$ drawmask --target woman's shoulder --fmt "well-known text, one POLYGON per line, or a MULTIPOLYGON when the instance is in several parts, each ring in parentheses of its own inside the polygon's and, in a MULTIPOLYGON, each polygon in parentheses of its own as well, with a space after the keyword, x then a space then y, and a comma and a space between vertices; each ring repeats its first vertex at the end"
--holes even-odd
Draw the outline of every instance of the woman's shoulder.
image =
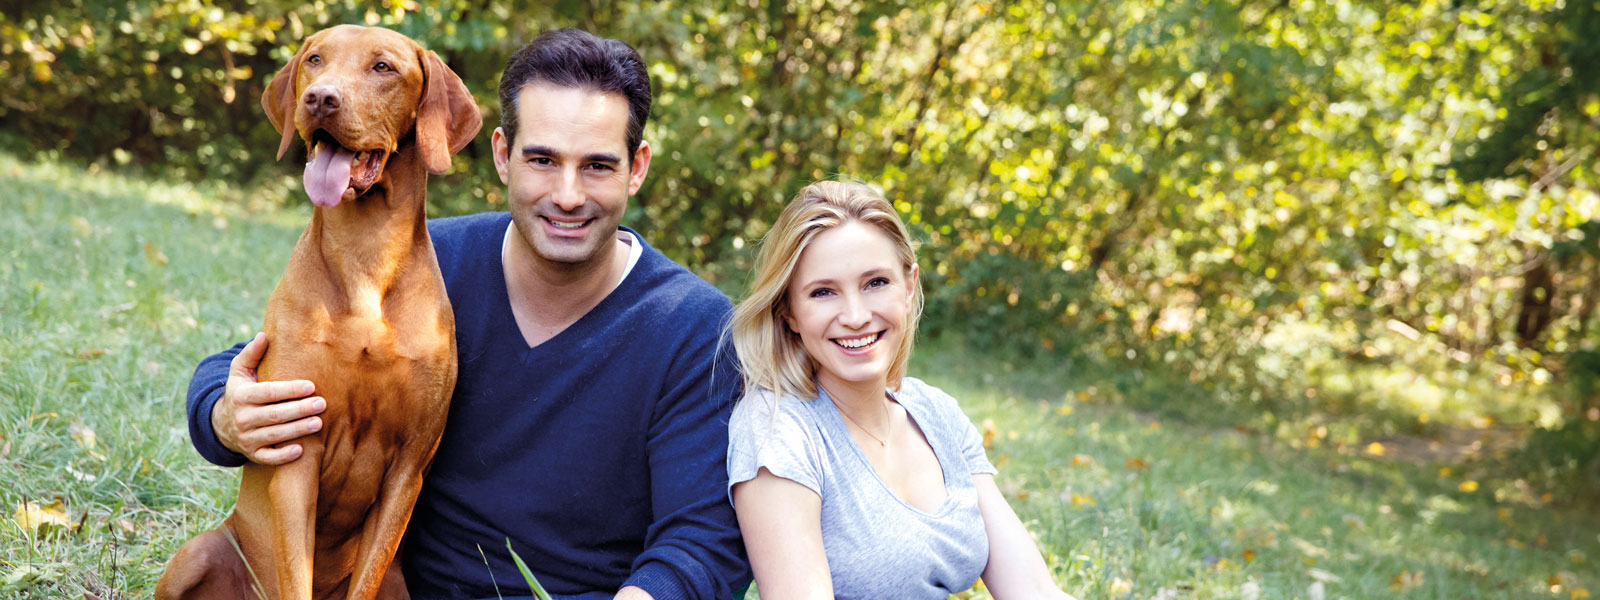
POLYGON ((941 389, 915 377, 906 376, 902 380, 899 395, 903 401, 908 399, 941 409, 958 406, 955 398, 941 389))
POLYGON ((796 427, 812 422, 815 416, 814 406, 815 398, 805 398, 792 394, 777 394, 767 390, 759 390, 747 394, 737 402, 730 418, 730 426, 735 431, 757 429, 764 431, 780 425, 787 427, 796 427))

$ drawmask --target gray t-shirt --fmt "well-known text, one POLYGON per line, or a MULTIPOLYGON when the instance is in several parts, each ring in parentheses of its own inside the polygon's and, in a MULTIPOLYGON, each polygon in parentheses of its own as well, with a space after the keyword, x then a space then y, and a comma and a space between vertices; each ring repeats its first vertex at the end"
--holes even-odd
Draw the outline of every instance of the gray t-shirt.
POLYGON ((948 497, 935 512, 924 512, 904 502, 887 487, 854 440, 841 414, 826 395, 812 400, 762 393, 742 399, 731 414, 728 464, 731 486, 754 478, 761 467, 815 491, 821 499, 822 539, 837 599, 915 598, 944 599, 950 594, 969 589, 984 570, 988 557, 988 545, 972 475, 997 472, 986 457, 978 432, 951 396, 917 379, 905 378, 900 391, 892 395, 922 430, 942 468, 948 497))

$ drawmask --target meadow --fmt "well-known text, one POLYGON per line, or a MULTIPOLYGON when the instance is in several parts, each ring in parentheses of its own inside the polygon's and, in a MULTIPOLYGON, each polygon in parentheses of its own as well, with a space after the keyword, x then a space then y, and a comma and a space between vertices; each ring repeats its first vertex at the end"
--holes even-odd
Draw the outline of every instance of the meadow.
MULTIPOLYGON (((1289 444, 1279 436, 1174 412, 1141 412, 1127 396, 1161 389, 1118 384, 1151 376, 1142 372, 1085 373, 1042 361, 1012 362, 973 352, 953 338, 928 340, 919 350, 911 372, 953 393, 983 431, 1003 490, 1034 533, 1061 586, 1080 598, 1299 598, 1586 598, 1600 591, 1600 521, 1590 505, 1511 485, 1482 484, 1474 464, 1403 458, 1370 443, 1289 444)), ((0 598, 148 598, 164 562, 182 541, 218 523, 231 507, 238 474, 206 464, 189 446, 181 396, 197 359, 256 331, 264 302, 310 212, 299 205, 285 210, 271 193, 227 186, 163 182, 0 156, 0 403, 0 598)), ((981 587, 962 596, 987 598, 981 587)))

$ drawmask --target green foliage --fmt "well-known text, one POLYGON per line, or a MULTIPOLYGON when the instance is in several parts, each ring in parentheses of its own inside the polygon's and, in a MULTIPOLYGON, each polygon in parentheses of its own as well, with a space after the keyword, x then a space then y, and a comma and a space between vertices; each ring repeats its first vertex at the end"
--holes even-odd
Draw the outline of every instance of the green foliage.
MULTIPOLYGON (((474 90, 491 126, 499 120, 494 93, 505 57, 543 29, 574 25, 635 44, 648 63, 657 100, 646 136, 656 151, 651 173, 625 220, 659 248, 737 297, 757 243, 786 200, 805 183, 843 173, 880 184, 922 239, 929 333, 954 336, 979 348, 1053 354, 1067 361, 1125 360, 1203 385, 1215 404, 1263 413, 1265 423, 1312 419, 1329 406, 1316 395, 1362 364, 1399 362, 1448 391, 1561 401, 1558 411, 1538 406, 1457 410, 1459 424, 1493 416, 1552 430, 1576 422, 1598 404, 1566 362, 1575 352, 1600 350, 1593 308, 1600 299, 1600 199, 1594 166, 1600 141, 1600 13, 1592 2, 1265 0, 836 2, 552 3, 524 6, 475 0, 359 2, 355 0, 127 3, 67 0, 0 10, 0 140, 49 155, 150 169, 179 180, 256 181, 270 198, 297 198, 293 158, 275 164, 276 137, 255 105, 261 89, 307 33, 348 21, 393 27, 437 50, 474 90), (1301 353, 1294 336, 1327 344, 1301 353)), ((467 149, 429 195, 438 215, 504 207, 485 133, 467 149)), ((1348 410, 1372 410, 1407 392, 1398 385, 1355 386, 1348 410)))

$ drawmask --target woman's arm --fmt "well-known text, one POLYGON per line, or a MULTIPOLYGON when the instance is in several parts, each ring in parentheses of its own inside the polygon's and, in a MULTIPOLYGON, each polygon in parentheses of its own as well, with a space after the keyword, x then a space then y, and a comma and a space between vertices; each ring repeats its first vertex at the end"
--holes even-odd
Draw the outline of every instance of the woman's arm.
POLYGON ((1002 495, 990 474, 973 474, 978 496, 978 502, 989 544, 989 560, 981 578, 996 600, 1024 598, 1040 598, 1073 599, 1070 595, 1061 591, 1054 582, 1040 552, 1020 520, 1002 495))
POLYGON ((760 596, 765 600, 828 599, 833 598, 831 578, 822 542, 820 521, 821 501, 817 493, 794 481, 778 477, 763 467, 752 480, 733 485, 732 491, 735 510, 760 596))

